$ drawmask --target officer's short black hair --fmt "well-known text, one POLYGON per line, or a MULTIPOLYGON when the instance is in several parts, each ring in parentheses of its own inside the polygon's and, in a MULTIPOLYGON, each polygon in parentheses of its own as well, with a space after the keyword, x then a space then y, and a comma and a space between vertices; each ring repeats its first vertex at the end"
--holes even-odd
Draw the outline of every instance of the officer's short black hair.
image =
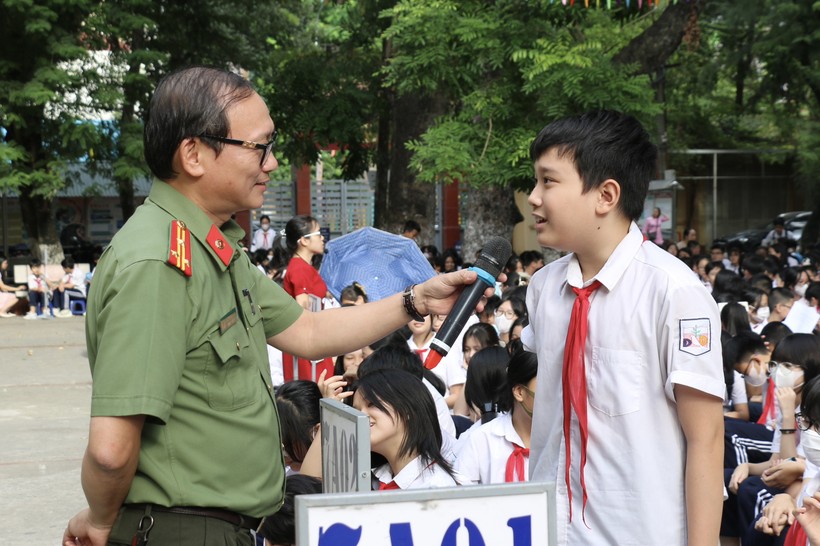
MULTIPOLYGON (((196 66, 186 68, 170 73, 160 81, 149 103, 144 123, 144 153, 146 161, 154 176, 162 180, 173 180, 177 175, 172 166, 173 157, 183 139, 207 134, 219 137, 227 137, 230 129, 226 113, 230 106, 250 97, 255 92, 250 82, 237 74, 211 67, 196 66)), ((203 142, 220 154, 223 147, 221 142, 206 138, 203 142)))

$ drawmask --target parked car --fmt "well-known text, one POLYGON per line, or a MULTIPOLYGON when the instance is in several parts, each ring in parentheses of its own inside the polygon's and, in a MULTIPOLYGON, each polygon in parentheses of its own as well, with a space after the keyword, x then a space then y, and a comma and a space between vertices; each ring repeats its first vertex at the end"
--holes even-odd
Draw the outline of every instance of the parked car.
MULTIPOLYGON (((714 242, 723 244, 727 247, 734 246, 739 246, 745 251, 753 251, 761 245, 762 241, 770 231, 774 229, 773 221, 759 227, 751 229, 745 230, 718 238, 714 242)), ((803 230, 808 220, 812 213, 811 211, 793 211, 779 214, 776 218, 782 218, 786 230, 795 241, 801 238, 803 230)))

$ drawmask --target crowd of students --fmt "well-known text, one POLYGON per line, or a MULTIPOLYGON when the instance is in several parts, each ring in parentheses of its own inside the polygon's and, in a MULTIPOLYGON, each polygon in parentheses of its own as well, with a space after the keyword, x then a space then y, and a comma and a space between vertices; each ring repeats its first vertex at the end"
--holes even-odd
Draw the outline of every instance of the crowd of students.
MULTIPOLYGON (((59 318, 69 318, 75 315, 70 308, 72 300, 85 302, 90 281, 90 276, 81 271, 70 257, 63 259, 61 263, 63 274, 59 280, 49 279, 45 274, 45 266, 39 259, 33 258, 28 265, 29 273, 26 285, 16 285, 4 283, 3 278, 8 272, 9 265, 7 259, 0 257, 0 318, 12 318, 18 316, 17 313, 11 312, 21 300, 27 299, 29 305, 28 312, 22 318, 29 320, 59 318)), ((84 315, 84 306, 75 314, 84 315)))

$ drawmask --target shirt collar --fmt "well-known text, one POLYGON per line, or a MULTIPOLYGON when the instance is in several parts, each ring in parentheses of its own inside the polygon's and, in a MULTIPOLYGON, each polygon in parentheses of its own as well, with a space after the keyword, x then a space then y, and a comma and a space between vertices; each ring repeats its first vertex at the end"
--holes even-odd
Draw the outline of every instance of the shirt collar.
MULTIPOLYGON (((163 181, 155 181, 152 185, 148 198, 155 204, 174 218, 183 221, 195 239, 199 240, 220 269, 224 271, 228 268, 222 261, 211 246, 206 240, 211 229, 215 225, 205 213, 191 201, 170 185, 163 181)), ((245 236, 244 230, 233 220, 229 220, 221 226, 216 226, 234 250, 234 260, 239 254, 238 242, 245 236)))
POLYGON ((612 253, 600 271, 592 278, 584 283, 580 265, 576 256, 572 255, 567 267, 567 277, 566 284, 579 288, 587 286, 597 279, 609 292, 614 288, 622 277, 627 268, 644 241, 643 235, 636 223, 632 222, 628 232, 612 253))
POLYGON ((397 475, 393 476, 389 465, 385 464, 375 470, 374 473, 381 483, 387 484, 393 481, 397 484, 399 488, 403 490, 408 488, 421 474, 427 468, 422 463, 421 457, 418 456, 407 464, 397 475))

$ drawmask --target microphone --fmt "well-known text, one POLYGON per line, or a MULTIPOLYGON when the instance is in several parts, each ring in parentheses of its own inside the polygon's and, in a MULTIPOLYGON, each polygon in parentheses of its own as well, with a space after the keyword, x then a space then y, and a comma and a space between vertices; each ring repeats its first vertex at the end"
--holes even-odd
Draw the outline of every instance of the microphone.
POLYGON ((468 268, 478 274, 478 279, 471 285, 464 288, 443 324, 436 334, 430 345, 430 350, 424 363, 426 369, 432 369, 436 367, 444 356, 448 355, 452 345, 458 337, 467 321, 473 313, 486 288, 495 286, 495 282, 513 252, 509 241, 501 237, 492 237, 484 245, 473 267, 468 268))

